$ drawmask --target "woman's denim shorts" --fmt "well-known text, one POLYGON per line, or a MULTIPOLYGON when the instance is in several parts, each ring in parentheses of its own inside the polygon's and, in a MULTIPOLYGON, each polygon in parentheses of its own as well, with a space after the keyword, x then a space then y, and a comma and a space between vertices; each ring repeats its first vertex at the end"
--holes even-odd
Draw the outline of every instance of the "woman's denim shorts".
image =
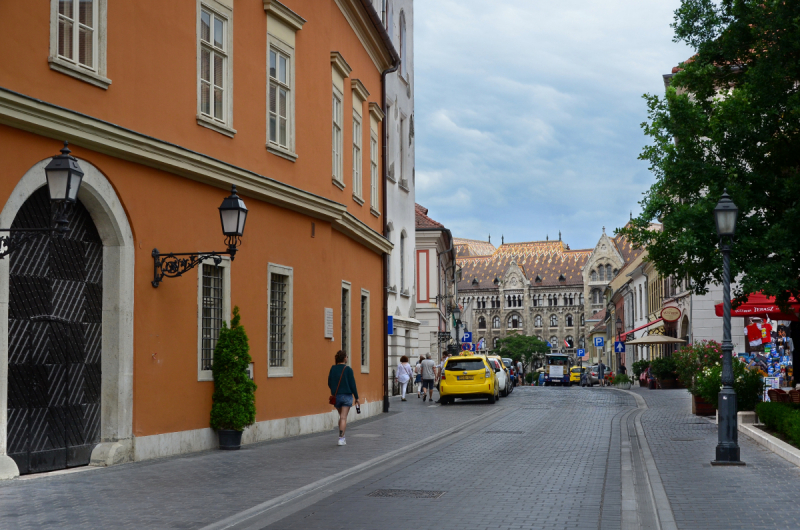
POLYGON ((335 408, 348 407, 352 407, 353 403, 353 394, 336 394, 335 408))

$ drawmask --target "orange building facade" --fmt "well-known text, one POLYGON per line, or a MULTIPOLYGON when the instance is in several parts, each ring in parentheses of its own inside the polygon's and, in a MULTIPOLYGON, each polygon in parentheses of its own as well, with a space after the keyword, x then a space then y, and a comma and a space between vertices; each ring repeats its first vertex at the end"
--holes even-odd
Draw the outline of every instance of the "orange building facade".
POLYGON ((0 477, 86 464, 105 465, 214 448, 217 436, 208 426, 213 384, 210 370, 218 325, 238 306, 249 337, 256 391, 257 422, 244 432, 245 443, 326 430, 336 424, 327 399, 327 375, 337 349, 349 350, 365 417, 381 412, 384 387, 383 258, 392 247, 383 235, 382 73, 396 64, 396 54, 368 0, 226 0, 110 2, 106 0, 51 0, 33 3, 1 3, 0 17, 9 24, 0 41, 13 52, 0 61, 0 229, 47 219, 44 167, 67 140, 85 175, 66 238, 42 236, 20 246, 0 262, 0 477), (201 252, 225 250, 217 208, 234 184, 250 212, 236 260, 208 261, 153 288, 154 252, 201 252))

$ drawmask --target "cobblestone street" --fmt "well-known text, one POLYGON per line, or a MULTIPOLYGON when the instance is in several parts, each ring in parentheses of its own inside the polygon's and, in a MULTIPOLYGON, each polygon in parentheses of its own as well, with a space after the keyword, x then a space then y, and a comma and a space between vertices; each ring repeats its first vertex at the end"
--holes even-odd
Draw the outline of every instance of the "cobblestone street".
POLYGON ((348 446, 337 448, 335 432, 248 446, 236 453, 216 451, 121 466, 18 479, 0 484, 0 528, 139 528, 404 529, 409 527, 446 529, 523 528, 656 528, 654 516, 659 515, 661 528, 798 528, 793 500, 800 485, 800 470, 741 436, 742 457, 747 467, 712 468, 717 426, 690 414, 689 394, 684 390, 667 391, 524 387, 494 405, 472 402, 443 407, 412 398, 407 403, 392 402, 392 413, 354 424, 348 429, 348 446), (648 458, 657 468, 656 476, 648 476, 648 458), (668 503, 659 505, 659 491, 665 492, 668 503), (643 429, 644 439, 636 434, 637 421, 643 429), (361 463, 355 474, 346 472, 361 463))

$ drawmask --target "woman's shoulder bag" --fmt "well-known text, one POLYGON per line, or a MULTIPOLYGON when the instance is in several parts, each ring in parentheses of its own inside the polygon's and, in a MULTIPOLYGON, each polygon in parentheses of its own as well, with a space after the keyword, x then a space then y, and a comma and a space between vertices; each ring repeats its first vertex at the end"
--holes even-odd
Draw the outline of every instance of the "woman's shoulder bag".
POLYGON ((337 385, 336 392, 332 395, 329 398, 329 404, 331 405, 335 405, 336 403, 336 394, 338 393, 338 389, 341 383, 342 378, 345 370, 348 366, 344 365, 341 373, 339 381, 337 385))

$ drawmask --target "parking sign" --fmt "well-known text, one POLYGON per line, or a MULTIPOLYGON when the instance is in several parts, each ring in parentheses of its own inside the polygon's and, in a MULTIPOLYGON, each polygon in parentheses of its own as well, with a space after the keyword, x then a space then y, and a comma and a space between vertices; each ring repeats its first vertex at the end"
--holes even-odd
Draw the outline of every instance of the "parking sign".
POLYGON ((586 353, 585 349, 577 349, 576 352, 578 357, 585 357, 586 353))
POLYGON ((462 336, 462 342, 472 342, 472 332, 464 332, 462 336))
POLYGON ((594 339, 594 343, 595 347, 601 348, 604 347, 604 338, 602 337, 595 337, 594 339))

